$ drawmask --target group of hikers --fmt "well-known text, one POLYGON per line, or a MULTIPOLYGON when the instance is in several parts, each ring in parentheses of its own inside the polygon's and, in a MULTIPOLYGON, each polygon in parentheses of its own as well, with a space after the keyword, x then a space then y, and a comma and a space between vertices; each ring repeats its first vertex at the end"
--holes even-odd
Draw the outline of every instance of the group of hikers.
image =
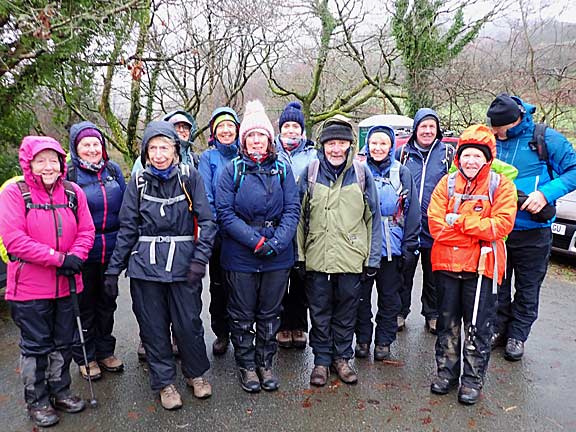
POLYGON ((576 153, 566 138, 551 128, 544 128, 541 139, 535 139, 534 107, 517 97, 501 94, 489 105, 486 125, 474 124, 463 131, 456 148, 442 141, 439 115, 427 107, 416 112, 411 138, 398 149, 394 129, 384 124, 369 129, 364 145, 365 163, 358 160, 355 130, 347 118, 338 115, 323 122, 316 145, 307 138, 301 104, 289 102, 278 119, 278 136, 260 101, 248 102, 242 120, 230 106, 215 109, 209 123, 209 148, 198 157, 191 150, 197 124, 189 114, 179 110, 145 126, 141 155, 127 184, 119 165, 110 160, 104 133, 87 120, 70 127, 69 160, 59 141, 46 136, 25 136, 18 155, 24 178, 7 186, 0 196, 0 233, 9 256, 6 298, 21 335, 21 370, 28 413, 38 427, 57 424, 60 412, 82 412, 86 403, 71 392, 70 362, 75 361, 83 378, 91 380, 124 370, 123 362, 115 356, 114 320, 119 277, 126 270, 141 341, 137 354, 148 362, 151 387, 166 410, 181 408, 183 401, 176 387, 176 353, 180 357, 182 373, 196 398, 208 398, 213 390, 205 375, 209 368, 201 311, 202 280, 209 268, 211 327, 216 336, 212 349, 214 355, 223 355, 232 342, 240 386, 247 392, 274 391, 280 387, 274 366, 278 346, 304 348, 309 341, 315 359, 309 384, 325 386, 332 370, 347 385, 358 381, 351 359, 369 357, 372 344, 374 361, 388 360, 397 332, 403 330, 410 310, 412 282, 419 258, 423 269, 422 310, 427 330, 436 335, 435 356, 438 370, 430 385, 431 393, 446 394, 459 385, 458 401, 472 405, 479 400, 492 348, 503 345, 506 360, 520 360, 532 325, 537 318, 539 291, 548 265, 555 200, 576 188, 576 153), (371 299, 374 284, 378 297, 374 329, 371 299), (78 318, 82 324, 82 344, 76 330, 78 318))

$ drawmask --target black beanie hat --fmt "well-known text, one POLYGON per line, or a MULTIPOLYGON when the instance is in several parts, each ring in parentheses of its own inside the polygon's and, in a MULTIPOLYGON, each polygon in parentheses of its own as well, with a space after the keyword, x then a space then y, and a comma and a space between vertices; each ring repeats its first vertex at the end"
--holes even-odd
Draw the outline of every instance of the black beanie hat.
POLYGON ((487 161, 493 160, 492 159, 492 155, 490 149, 486 145, 478 144, 468 143, 462 145, 458 147, 457 152, 458 158, 460 158, 462 152, 467 148, 474 148, 480 150, 484 155, 487 161))
POLYGON ((499 94, 491 104, 487 112, 487 116, 489 120, 489 125, 497 127, 507 125, 513 123, 520 118, 522 112, 518 103, 506 93, 499 94))
POLYGON ((322 146, 326 142, 332 140, 339 140, 348 141, 353 144, 354 139, 352 127, 348 124, 339 122, 332 122, 324 127, 321 132, 319 141, 322 146))

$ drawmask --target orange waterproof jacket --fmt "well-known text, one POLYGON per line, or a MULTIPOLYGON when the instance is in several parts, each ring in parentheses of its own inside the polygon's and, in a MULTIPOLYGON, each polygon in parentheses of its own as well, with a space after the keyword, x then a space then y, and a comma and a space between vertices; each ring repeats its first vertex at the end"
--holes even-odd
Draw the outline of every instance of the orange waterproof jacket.
POLYGON ((449 175, 444 176, 433 191, 428 211, 430 233, 434 239, 431 255, 432 267, 433 271, 466 272, 477 272, 481 247, 488 246, 493 249, 487 254, 485 276, 494 279, 495 260, 497 260, 497 282, 501 283, 506 264, 505 248, 503 239, 510 233, 513 227, 517 209, 517 196, 514 184, 503 175, 490 172, 491 162, 496 156, 495 138, 491 131, 484 125, 475 125, 466 129, 460 138, 454 163, 459 170, 454 174, 454 194, 449 193, 449 175), (488 146, 493 158, 480 169, 474 179, 468 180, 460 170, 458 148, 467 144, 488 146), (490 200, 490 175, 500 177, 498 184, 490 200), (462 215, 450 226, 445 220, 448 213, 456 213, 462 215), (455 212, 455 204, 459 194, 467 194, 458 206, 455 212))

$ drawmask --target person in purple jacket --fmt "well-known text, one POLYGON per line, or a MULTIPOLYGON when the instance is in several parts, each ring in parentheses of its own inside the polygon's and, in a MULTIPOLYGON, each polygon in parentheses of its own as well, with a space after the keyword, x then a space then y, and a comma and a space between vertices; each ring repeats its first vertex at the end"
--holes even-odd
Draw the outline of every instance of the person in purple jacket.
POLYGON ((23 139, 19 152, 19 159, 25 181, 9 184, 0 196, 0 233, 10 257, 7 269, 7 281, 6 298, 10 305, 12 318, 21 331, 20 347, 21 351, 21 373, 24 385, 24 396, 30 417, 40 427, 50 426, 60 421, 55 409, 71 413, 81 412, 85 406, 84 401, 71 393, 70 363, 72 359, 72 345, 76 328, 74 311, 69 286, 69 277, 75 277, 78 293, 84 289, 80 272, 94 241, 95 231, 85 195, 80 187, 64 180, 67 169, 65 162, 66 154, 59 143, 54 138, 43 136, 28 136, 23 139), (29 196, 28 204, 24 197, 29 196))

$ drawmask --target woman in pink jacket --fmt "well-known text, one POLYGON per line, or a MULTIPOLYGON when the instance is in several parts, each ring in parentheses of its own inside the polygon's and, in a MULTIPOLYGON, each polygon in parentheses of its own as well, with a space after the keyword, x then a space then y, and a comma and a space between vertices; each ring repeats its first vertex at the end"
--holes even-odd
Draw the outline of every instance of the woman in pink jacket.
POLYGON ((7 271, 6 299, 10 304, 12 318, 21 331, 21 371, 24 384, 25 399, 30 417, 39 426, 49 426, 59 422, 59 417, 54 408, 71 413, 83 411, 85 405, 83 400, 71 394, 70 387, 71 379, 69 369, 72 356, 71 348, 75 331, 75 318, 68 283, 68 276, 75 277, 78 292, 82 292, 81 266, 94 242, 95 230, 84 193, 79 186, 64 181, 66 168, 65 159, 66 155, 58 141, 52 138, 43 136, 28 136, 23 139, 19 152, 19 159, 25 180, 7 186, 0 196, 0 232, 10 258, 7 271))

